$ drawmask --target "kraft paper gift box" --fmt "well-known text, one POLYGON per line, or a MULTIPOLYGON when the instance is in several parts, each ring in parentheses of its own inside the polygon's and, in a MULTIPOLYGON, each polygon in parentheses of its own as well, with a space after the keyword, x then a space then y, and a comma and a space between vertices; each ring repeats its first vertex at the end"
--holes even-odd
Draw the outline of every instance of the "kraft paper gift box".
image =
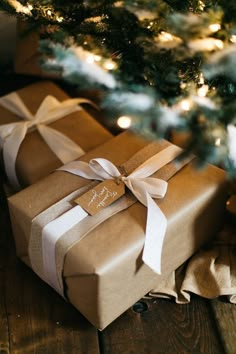
MULTIPOLYGON (((34 183, 60 166, 64 164, 42 137, 37 129, 28 131, 21 144, 17 154, 16 163, 13 162, 14 153, 12 149, 13 142, 9 143, 5 153, 5 168, 7 163, 11 163, 11 169, 15 170, 17 182, 13 176, 11 183, 15 189, 21 189, 17 185, 19 180, 20 187, 25 187, 34 183)), ((67 138, 75 144, 75 154, 71 160, 92 149, 98 145, 103 143, 113 136, 76 102, 73 109, 66 112, 65 108, 59 107, 59 114, 64 108, 64 113, 61 118, 51 122, 46 122, 47 127, 53 128, 53 134, 57 133, 61 133, 67 138)), ((53 82, 44 80, 28 86, 15 92, 32 115, 35 115, 40 106, 45 101, 47 96, 52 96, 62 103, 71 98, 53 82)), ((8 140, 8 135, 4 140, 4 134, 2 130, 6 124, 17 122, 23 124, 28 121, 23 119, 11 109, 15 107, 10 101, 10 107, 4 106, 2 100, 5 102, 9 95, 0 98, 0 139, 2 135, 2 145, 4 150, 8 140)), ((64 146, 60 146, 63 138, 59 136, 56 141, 56 148, 60 147, 59 152, 64 154, 67 159, 68 145, 64 146)), ((47 117, 48 112, 41 114, 43 119, 47 117)), ((15 130, 13 130, 13 140, 17 142, 16 136, 14 136, 15 130)), ((8 177, 13 172, 9 171, 8 177)))
MULTIPOLYGON (((102 210, 101 214, 108 211, 111 215, 96 226, 96 219, 101 213, 87 217, 80 223, 72 222, 75 226, 70 225, 62 239, 70 244, 64 255, 59 240, 56 246, 55 264, 61 264, 62 269, 59 273, 58 280, 63 274, 64 293, 66 298, 97 328, 103 329, 148 292, 155 288, 163 279, 187 260, 192 254, 213 237, 222 225, 227 195, 227 188, 224 171, 210 164, 203 171, 197 171, 191 161, 169 179, 167 192, 163 200, 155 199, 155 205, 159 206, 167 219, 167 229, 165 234, 161 258, 161 275, 155 272, 142 261, 147 217, 147 208, 135 199, 130 192, 102 210), (132 202, 130 206, 115 213, 111 210, 128 200, 132 202), (84 226, 87 232, 83 231, 84 226)), ((42 256, 50 268, 54 261, 42 254, 42 227, 61 214, 62 220, 67 211, 75 211, 75 194, 84 193, 86 188, 93 188, 95 182, 75 175, 64 171, 56 171, 44 179, 9 198, 9 208, 17 252, 20 259, 36 271, 42 266, 42 256), (41 249, 39 253, 33 254, 37 247, 41 249), (61 199, 65 204, 62 210, 61 199), (40 259, 38 266, 34 264, 40 259)), ((163 141, 152 144, 144 139, 128 132, 124 132, 83 156, 80 160, 88 162, 94 158, 105 158, 117 166, 124 166, 128 174, 150 157, 149 146, 158 150, 162 150, 163 141)), ((165 166, 152 176, 165 179, 166 174, 165 166)), ((157 242, 160 225, 155 225, 157 242)), ((176 168, 179 164, 171 163, 166 166, 176 168)), ((46 228, 46 235, 51 230, 46 228)), ((173 144, 165 142, 168 146, 173 144)))
POLYGON ((49 78, 58 77, 59 75, 52 74, 42 69, 39 63, 40 54, 39 51, 39 35, 36 31, 28 30, 27 28, 27 24, 21 20, 17 20, 16 33, 15 55, 14 62, 14 69, 16 73, 42 77, 49 78))

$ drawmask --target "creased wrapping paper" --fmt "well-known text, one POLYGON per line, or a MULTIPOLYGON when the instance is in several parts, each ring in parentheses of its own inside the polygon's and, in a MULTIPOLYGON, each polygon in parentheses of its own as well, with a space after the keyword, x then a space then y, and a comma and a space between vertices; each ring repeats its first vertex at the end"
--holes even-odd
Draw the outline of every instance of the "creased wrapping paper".
MULTIPOLYGON (((43 139, 36 129, 27 133, 20 147, 16 161, 16 174, 22 187, 29 185, 46 176, 54 170, 63 164, 43 139)), ((76 112, 68 114, 64 117, 48 124, 48 127, 53 128, 53 131, 62 134, 76 144, 81 150, 86 152, 91 149, 111 138, 113 136, 89 115, 83 108, 76 112)), ((49 81, 42 81, 17 91, 18 95, 28 109, 30 113, 34 115, 47 95, 53 96, 61 102, 69 98, 57 85, 49 81)), ((20 117, 10 111, 5 107, 0 104, 0 125, 21 121, 20 117)))
POLYGON ((195 253, 185 264, 173 272, 161 283, 149 293, 150 296, 155 297, 160 297, 173 298, 176 303, 182 304, 190 302, 192 293, 209 299, 213 299, 222 296, 226 296, 231 303, 236 304, 236 255, 235 251, 236 247, 235 234, 232 230, 228 230, 226 228, 217 235, 215 240, 195 253))
MULTIPOLYGON (((167 230, 164 242, 162 256, 162 274, 158 275, 142 262, 141 256, 145 238, 146 208, 138 202, 108 219, 90 232, 82 241, 73 245, 66 254, 63 272, 66 294, 70 302, 99 329, 104 328, 134 303, 158 285, 167 276, 181 265, 206 242, 213 237, 222 225, 227 191, 224 171, 209 165, 205 170, 197 173, 190 163, 175 175, 169 181, 167 194, 163 200, 157 202, 167 219, 167 230)), ((86 186, 89 182, 82 178, 61 171, 57 171, 46 178, 9 198, 9 206, 17 252, 20 258, 30 266, 28 255, 28 247, 32 221, 39 214, 74 191, 86 186)), ((116 137, 82 157, 81 161, 87 161, 98 156, 112 161, 116 166, 120 166, 149 143, 144 139, 127 132, 116 137)))

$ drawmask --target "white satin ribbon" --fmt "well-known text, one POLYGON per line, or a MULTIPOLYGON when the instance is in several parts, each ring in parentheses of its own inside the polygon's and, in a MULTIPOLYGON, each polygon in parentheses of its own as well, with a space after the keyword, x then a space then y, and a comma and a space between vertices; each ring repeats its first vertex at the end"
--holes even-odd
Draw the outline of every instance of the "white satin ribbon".
MULTIPOLYGON (((147 207, 146 235, 142 258, 145 264, 146 264, 155 272, 159 274, 161 273, 161 256, 164 238, 166 231, 167 221, 165 216, 161 210, 154 201, 153 198, 162 198, 165 196, 167 189, 167 182, 156 178, 149 177, 168 163, 174 160, 179 155, 182 150, 174 145, 170 145, 149 159, 136 169, 128 176, 122 176, 119 171, 113 163, 105 159, 101 158, 93 159, 88 163, 80 161, 74 161, 58 169, 92 180, 98 180, 103 181, 107 179, 122 180, 128 188, 142 204, 147 207)), ((47 252, 47 246, 45 246, 43 252, 47 252)), ((54 233, 58 233, 55 227, 54 233)))
POLYGON ((23 119, 23 121, 20 121, 2 125, 0 127, 0 146, 3 150, 3 155, 6 173, 10 182, 16 189, 20 189, 20 185, 16 173, 15 165, 18 152, 21 144, 24 139, 27 132, 30 128, 36 128, 50 148, 60 160, 64 164, 77 158, 83 155, 84 151, 74 142, 63 134, 46 125, 82 109, 77 105, 83 103, 88 103, 93 104, 89 100, 77 98, 73 99, 69 99, 62 102, 58 101, 55 97, 48 95, 43 101, 39 107, 35 115, 31 114, 20 97, 16 92, 14 92, 0 98, 0 105, 23 119))

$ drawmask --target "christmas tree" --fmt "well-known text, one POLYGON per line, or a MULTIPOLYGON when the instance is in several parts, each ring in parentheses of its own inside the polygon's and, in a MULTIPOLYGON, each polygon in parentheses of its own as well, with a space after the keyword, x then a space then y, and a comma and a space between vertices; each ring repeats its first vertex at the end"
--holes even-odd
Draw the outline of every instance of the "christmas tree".
POLYGON ((14 0, 0 0, 1 9, 27 22, 29 30, 37 30, 40 35, 41 65, 48 70, 59 72, 65 80, 80 88, 98 88, 101 95, 101 106, 106 111, 107 117, 118 123, 121 127, 133 129, 153 138, 163 136, 168 137, 173 130, 187 132, 186 152, 198 155, 202 161, 218 164, 227 170, 230 175, 235 175, 236 165, 236 8, 235 0, 140 0, 133 1, 97 0, 45 0, 18 1, 14 0))

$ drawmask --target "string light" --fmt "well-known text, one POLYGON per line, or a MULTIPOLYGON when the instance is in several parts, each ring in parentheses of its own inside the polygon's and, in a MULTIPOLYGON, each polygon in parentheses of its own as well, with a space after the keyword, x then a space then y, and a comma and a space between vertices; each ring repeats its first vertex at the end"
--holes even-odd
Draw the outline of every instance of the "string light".
POLYGON ((203 85, 205 82, 204 78, 203 73, 200 73, 199 78, 199 82, 198 80, 199 85, 203 85))
POLYGON ((232 36, 231 34, 230 40, 232 43, 236 43, 236 36, 234 33, 232 36))
POLYGON ((197 92, 198 92, 198 96, 203 97, 205 97, 207 94, 209 90, 209 86, 207 85, 203 85, 203 86, 199 88, 197 92))
POLYGON ((219 31, 221 29, 221 25, 216 23, 215 24, 211 24, 209 27, 210 31, 213 33, 219 31))
POLYGON ((215 139, 215 146, 219 147, 221 144, 221 138, 219 137, 215 139))
POLYGON ((123 129, 127 129, 130 128, 131 124, 132 126, 132 121, 131 117, 127 116, 122 116, 118 118, 117 123, 118 126, 123 129))
POLYGON ((104 66, 105 69, 110 70, 114 70, 116 66, 116 64, 112 61, 106 61, 103 66, 104 66))
POLYGON ((57 16, 56 18, 57 22, 61 23, 62 21, 63 23, 64 18, 61 16, 57 16))
POLYGON ((206 6, 204 2, 200 0, 199 3, 199 8, 202 12, 204 10, 205 6, 206 6))
POLYGON ((185 111, 189 111, 191 108, 191 101, 189 99, 185 99, 181 101, 179 105, 180 105, 181 109, 185 111))
POLYGON ((218 49, 222 49, 224 48, 224 44, 221 40, 209 37, 210 38, 191 40, 193 41, 189 41, 188 45, 191 50, 196 51, 212 51, 218 49))
POLYGON ((153 22, 149 22, 151 23, 146 27, 149 29, 153 26, 153 22))
POLYGON ((102 57, 99 55, 94 55, 94 60, 97 62, 101 61, 102 57))
POLYGON ((176 36, 175 36, 168 32, 163 31, 162 30, 156 38, 155 37, 155 42, 160 46, 171 48, 173 48, 177 46, 181 43, 182 43, 182 39, 176 36))

